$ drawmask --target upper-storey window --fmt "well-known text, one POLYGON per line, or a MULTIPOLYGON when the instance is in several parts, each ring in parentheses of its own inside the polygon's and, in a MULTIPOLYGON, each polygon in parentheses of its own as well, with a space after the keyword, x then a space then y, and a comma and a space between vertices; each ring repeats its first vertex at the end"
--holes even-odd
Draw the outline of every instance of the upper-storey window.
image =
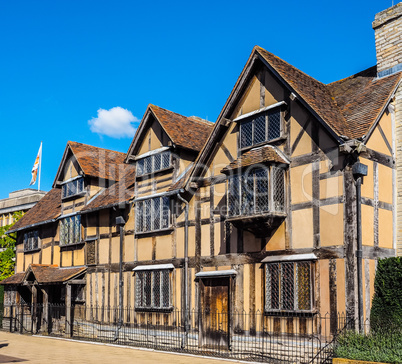
POLYGON ((153 173, 171 167, 171 154, 170 150, 165 152, 151 155, 138 160, 137 163, 137 171, 136 169, 137 176, 141 176, 147 174, 153 173))
POLYGON ((62 197, 65 198, 80 194, 84 192, 84 178, 80 177, 73 180, 67 182, 63 184, 62 189, 62 197))
POLYGON ((243 215, 247 216, 269 212, 284 212, 285 204, 284 170, 275 166, 268 168, 258 168, 246 171, 246 173, 234 175, 229 177, 229 190, 228 209, 229 217, 233 217, 243 215))
POLYGON ((240 127, 240 149, 250 147, 258 144, 276 139, 281 136, 281 112, 279 107, 274 109, 253 115, 241 122, 240 127))
POLYGON ((76 244, 81 242, 81 224, 80 215, 73 215, 75 216, 70 216, 60 220, 60 245, 65 245, 76 244))
POLYGON ((24 250, 25 252, 35 250, 39 248, 39 238, 38 231, 36 230, 32 231, 31 231, 24 233, 24 240, 23 238, 24 246, 24 250))
POLYGON ((136 220, 136 233, 155 231, 169 228, 171 224, 170 197, 156 197, 136 202, 135 218, 136 220))

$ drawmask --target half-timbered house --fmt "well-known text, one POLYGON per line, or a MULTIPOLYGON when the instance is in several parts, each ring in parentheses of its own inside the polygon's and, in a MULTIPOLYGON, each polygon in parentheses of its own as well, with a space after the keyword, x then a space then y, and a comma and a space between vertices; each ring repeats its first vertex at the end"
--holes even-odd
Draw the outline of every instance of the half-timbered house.
POLYGON ((337 312, 346 312, 349 317, 357 317, 359 299, 363 298, 363 316, 368 319, 377 258, 395 255, 396 247, 394 105, 394 96, 401 79, 400 72, 378 79, 376 67, 327 85, 316 80, 260 47, 255 46, 215 124, 196 117, 186 117, 153 105, 149 105, 126 155, 77 143, 68 143, 51 191, 13 227, 17 234, 16 274, 2 282, 6 289, 8 302, 60 302, 91 307, 123 307, 132 309, 135 314, 125 314, 119 319, 126 324, 138 323, 145 312, 163 313, 166 320, 178 309, 186 328, 194 318, 190 312, 197 312, 201 345, 218 342, 228 345, 233 332, 257 332, 260 324, 251 318, 245 325, 243 311, 253 315, 259 312, 272 332, 309 332, 320 329, 310 318, 328 313, 332 318, 327 331, 337 330, 337 312), (358 262, 362 258, 362 296, 358 294, 358 262), (364 174, 360 199, 356 183, 364 174), (362 244, 361 253, 356 254, 360 233, 362 244))

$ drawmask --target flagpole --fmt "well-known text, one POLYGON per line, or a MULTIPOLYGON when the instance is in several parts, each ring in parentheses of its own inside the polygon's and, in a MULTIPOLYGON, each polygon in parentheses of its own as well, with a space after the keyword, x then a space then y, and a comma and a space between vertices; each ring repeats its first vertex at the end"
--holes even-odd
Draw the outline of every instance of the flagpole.
POLYGON ((39 165, 39 173, 38 188, 38 192, 40 189, 41 173, 41 169, 42 155, 42 142, 41 140, 40 150, 39 165))

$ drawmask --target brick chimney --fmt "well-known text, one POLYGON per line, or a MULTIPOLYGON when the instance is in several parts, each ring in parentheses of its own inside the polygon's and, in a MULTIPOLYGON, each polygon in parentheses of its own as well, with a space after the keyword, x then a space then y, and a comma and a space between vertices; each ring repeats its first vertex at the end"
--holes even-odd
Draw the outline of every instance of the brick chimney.
POLYGON ((397 72, 402 71, 402 2, 375 15, 375 19, 372 25, 375 32, 376 53, 377 59, 377 67, 378 77, 383 77, 397 72))

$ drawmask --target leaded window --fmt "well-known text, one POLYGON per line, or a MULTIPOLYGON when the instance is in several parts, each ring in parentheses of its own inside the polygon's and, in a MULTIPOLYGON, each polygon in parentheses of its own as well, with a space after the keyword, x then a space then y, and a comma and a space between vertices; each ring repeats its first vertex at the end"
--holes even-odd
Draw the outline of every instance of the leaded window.
POLYGON ((166 152, 155 154, 138 160, 136 166, 137 164, 137 176, 141 176, 147 174, 153 173, 170 167, 171 165, 171 151, 166 151, 166 152))
POLYGON ((275 109, 260 113, 252 116, 241 122, 240 127, 240 147, 241 149, 253 146, 258 144, 276 139, 281 136, 281 114, 280 109, 275 109))
POLYGON ((147 200, 139 201, 136 204, 135 216, 136 220, 136 232, 138 233, 154 231, 169 228, 171 223, 170 197, 155 197, 147 200))
POLYGON ((80 215, 70 216, 65 218, 60 221, 60 245, 65 245, 76 244, 81 242, 81 224, 80 215))
POLYGON ((308 261, 301 261, 299 262, 283 262, 267 263, 265 267, 265 274, 266 278, 265 289, 265 311, 311 311, 313 307, 312 280, 312 263, 308 261))
POLYGON ((230 217, 245 215, 246 216, 270 212, 284 212, 285 206, 284 170, 275 166, 264 168, 259 168, 248 170, 242 174, 233 175, 229 177, 229 187, 228 212, 230 217))
POLYGON ((36 230, 32 231, 31 231, 24 233, 24 251, 31 251, 39 248, 39 238, 38 231, 36 230))
POLYGON ((136 309, 154 309, 158 310, 171 308, 171 280, 170 276, 171 272, 169 269, 162 269, 158 270, 146 270, 142 271, 140 270, 136 272, 135 305, 136 309))
POLYGON ((83 193, 84 191, 84 180, 83 178, 80 178, 64 183, 62 187, 62 197, 65 198, 79 194, 83 193))

